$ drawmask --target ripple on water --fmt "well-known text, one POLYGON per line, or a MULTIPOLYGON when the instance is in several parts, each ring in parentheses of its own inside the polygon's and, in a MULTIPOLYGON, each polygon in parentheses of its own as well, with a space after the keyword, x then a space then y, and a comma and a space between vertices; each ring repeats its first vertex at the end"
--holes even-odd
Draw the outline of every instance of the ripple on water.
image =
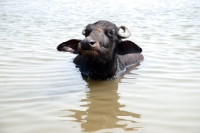
POLYGON ((68 0, 66 1, 24 1, 9 0, 1 2, 0 15, 1 20, 0 25, 0 106, 0 132, 9 133, 17 132, 24 133, 42 133, 69 132, 73 133, 86 132, 123 132, 184 133, 199 133, 200 129, 200 113, 199 81, 200 77, 199 60, 200 55, 199 36, 200 26, 198 22, 200 18, 199 14, 199 5, 196 0, 150 1, 143 0, 137 1, 128 0, 125 2, 120 0, 112 1, 93 1, 85 0, 84 2, 68 0), (110 20, 118 25, 126 25, 132 33, 130 39, 143 48, 144 61, 134 69, 128 70, 120 81, 102 81, 84 80, 79 71, 72 62, 75 55, 69 53, 57 52, 56 48, 58 44, 72 38, 82 39, 81 31, 85 26, 98 20, 110 20))

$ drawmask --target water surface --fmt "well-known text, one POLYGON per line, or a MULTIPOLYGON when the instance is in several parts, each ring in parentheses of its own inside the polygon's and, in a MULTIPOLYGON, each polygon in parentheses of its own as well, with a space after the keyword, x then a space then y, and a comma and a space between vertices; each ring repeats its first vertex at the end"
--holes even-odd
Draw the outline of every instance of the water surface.
POLYGON ((8 0, 4 1, 0 1, 0 133, 67 133, 93 132, 102 133, 120 133, 124 132, 145 133, 200 133, 200 127, 200 37, 200 0, 180 0, 166 1, 154 0, 150 1, 146 0, 129 0, 125 1, 119 0, 112 1, 94 0, 82 0, 78 1, 68 0, 33 1, 8 0), (95 22, 99 20, 108 20, 118 25, 126 25, 132 33, 130 39, 143 48, 144 61, 139 64, 136 68, 129 71, 124 75, 122 79, 114 81, 102 81, 84 80, 81 76, 79 71, 72 62, 76 55, 56 51, 57 44, 72 38, 82 39, 81 31, 87 24, 95 22))

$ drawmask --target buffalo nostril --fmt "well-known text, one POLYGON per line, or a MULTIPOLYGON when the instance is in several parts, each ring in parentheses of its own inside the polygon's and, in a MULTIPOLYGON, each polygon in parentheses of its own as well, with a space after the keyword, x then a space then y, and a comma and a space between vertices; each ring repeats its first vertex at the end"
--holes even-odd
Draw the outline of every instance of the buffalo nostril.
POLYGON ((90 41, 90 45, 94 45, 96 42, 92 40, 90 41))
POLYGON ((92 50, 90 49, 95 46, 93 45, 97 42, 93 40, 88 38, 86 38, 84 39, 80 42, 80 47, 84 50, 92 50))

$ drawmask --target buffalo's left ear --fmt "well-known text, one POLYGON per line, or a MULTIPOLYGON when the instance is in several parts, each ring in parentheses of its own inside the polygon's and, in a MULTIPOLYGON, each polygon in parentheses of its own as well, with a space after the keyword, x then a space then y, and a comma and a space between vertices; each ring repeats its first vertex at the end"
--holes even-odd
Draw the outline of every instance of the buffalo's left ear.
POLYGON ((72 52, 70 53, 78 54, 78 45, 81 40, 77 39, 72 39, 70 40, 69 40, 65 42, 64 42, 57 46, 57 50, 59 51, 72 52))
POLYGON ((131 41, 127 40, 123 41, 121 41, 121 42, 117 44, 117 53, 121 55, 127 54, 130 53, 141 53, 142 51, 142 47, 141 49, 138 45, 131 41))

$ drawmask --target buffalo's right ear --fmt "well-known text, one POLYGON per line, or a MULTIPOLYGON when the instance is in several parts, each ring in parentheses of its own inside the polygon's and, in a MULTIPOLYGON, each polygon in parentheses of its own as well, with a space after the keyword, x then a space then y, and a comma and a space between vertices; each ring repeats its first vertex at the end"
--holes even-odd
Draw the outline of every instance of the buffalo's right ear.
POLYGON ((59 51, 72 52, 70 53, 78 54, 78 45, 81 40, 77 39, 72 39, 70 40, 69 40, 65 42, 64 42, 57 46, 57 50, 59 51))

